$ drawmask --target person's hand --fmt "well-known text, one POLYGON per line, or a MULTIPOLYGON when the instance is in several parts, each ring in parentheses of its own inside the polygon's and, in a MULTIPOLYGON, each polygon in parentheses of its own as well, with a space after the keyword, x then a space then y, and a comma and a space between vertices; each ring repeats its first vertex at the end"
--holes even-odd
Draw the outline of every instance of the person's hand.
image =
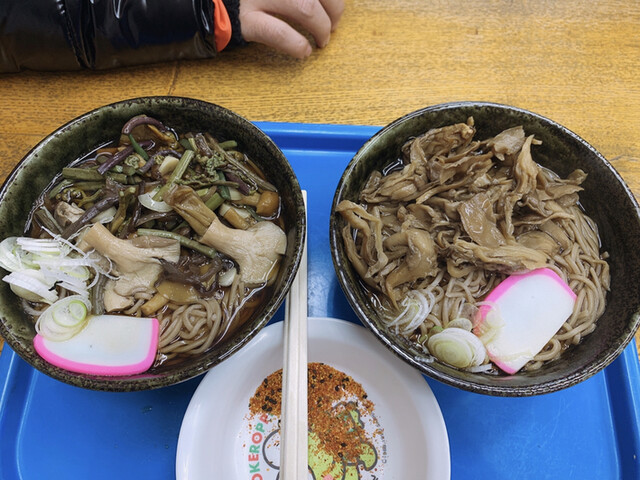
POLYGON ((239 15, 242 35, 246 41, 261 43, 292 56, 296 58, 305 58, 311 54, 312 48, 307 38, 288 23, 296 24, 308 32, 315 40, 316 45, 321 48, 328 44, 331 32, 335 29, 344 9, 344 0, 240 0, 239 15))

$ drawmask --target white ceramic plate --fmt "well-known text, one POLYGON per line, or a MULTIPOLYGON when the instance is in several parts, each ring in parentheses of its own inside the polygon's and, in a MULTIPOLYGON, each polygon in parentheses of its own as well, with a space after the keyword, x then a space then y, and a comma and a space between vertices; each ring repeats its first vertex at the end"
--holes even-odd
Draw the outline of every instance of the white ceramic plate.
MULTIPOLYGON (((357 478, 362 480, 403 479, 441 480, 450 478, 450 458, 447 431, 437 400, 422 375, 394 355, 378 342, 370 332, 363 327, 346 321, 328 318, 310 318, 308 325, 308 361, 324 363, 348 375, 361 384, 374 405, 373 416, 383 431, 382 439, 377 439, 378 460, 376 468, 368 471, 361 467, 352 467, 343 478, 357 478)), ((278 476, 279 453, 277 443, 269 434, 277 425, 277 421, 263 424, 249 414, 249 400, 264 379, 283 366, 282 321, 266 327, 243 349, 207 373, 198 387, 185 413, 177 445, 176 472, 177 480, 223 479, 228 480, 276 480, 278 476)), ((310 472, 308 480, 323 480, 310 472)))

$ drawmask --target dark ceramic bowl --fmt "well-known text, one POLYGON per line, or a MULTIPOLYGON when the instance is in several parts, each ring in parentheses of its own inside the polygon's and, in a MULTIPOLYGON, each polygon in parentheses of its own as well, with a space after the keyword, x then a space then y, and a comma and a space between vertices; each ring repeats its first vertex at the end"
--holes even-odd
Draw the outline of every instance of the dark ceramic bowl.
POLYGON ((25 221, 37 197, 62 168, 74 160, 117 138, 125 122, 133 116, 143 113, 156 118, 180 132, 193 131, 207 131, 222 139, 236 139, 240 147, 261 169, 282 195, 282 210, 288 242, 286 254, 272 294, 244 325, 228 339, 204 354, 171 366, 160 367, 145 374, 123 377, 101 377, 71 373, 53 366, 38 356, 33 347, 34 326, 22 311, 18 301, 5 282, 0 282, 0 333, 12 349, 35 368, 58 380, 84 388, 112 391, 130 391, 151 389, 176 384, 201 374, 238 351, 266 325, 283 301, 299 265, 305 233, 305 212, 301 189, 292 168, 283 154, 267 135, 245 119, 222 107, 193 99, 174 97, 143 97, 101 107, 70 122, 46 137, 19 163, 0 190, 0 239, 24 234, 25 221))
POLYGON ((364 144, 348 165, 337 187, 330 222, 330 239, 334 265, 341 286, 350 304, 362 322, 389 348, 401 358, 428 376, 464 390, 498 396, 527 396, 552 392, 571 386, 592 376, 610 364, 632 340, 640 322, 640 210, 632 193, 608 161, 583 139, 553 121, 517 108, 495 104, 463 102, 433 106, 408 114, 385 127, 364 144), (606 310, 597 323, 597 328, 579 344, 570 348, 556 361, 547 364, 537 371, 504 376, 468 373, 432 360, 384 326, 377 311, 361 287, 357 274, 347 259, 340 233, 346 222, 334 210, 341 200, 357 201, 360 190, 371 172, 400 157, 401 147, 407 139, 433 128, 466 121, 469 116, 474 116, 478 139, 488 138, 509 127, 523 125, 526 134, 532 134, 543 143, 534 149, 534 159, 564 177, 578 167, 588 174, 580 200, 586 211, 598 224, 604 250, 610 253, 611 290, 608 294, 606 310))

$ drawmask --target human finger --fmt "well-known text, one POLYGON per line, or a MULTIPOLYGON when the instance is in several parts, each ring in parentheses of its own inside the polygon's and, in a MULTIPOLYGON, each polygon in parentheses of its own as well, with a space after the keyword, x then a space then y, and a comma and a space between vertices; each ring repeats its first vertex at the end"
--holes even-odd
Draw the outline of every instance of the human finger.
POLYGON ((280 16, 285 20, 297 24, 311 35, 319 47, 323 47, 328 44, 332 27, 331 20, 327 12, 319 0, 279 0, 274 2, 266 0, 258 0, 256 3, 262 11, 280 16))
POLYGON ((345 6, 344 4, 344 0, 319 0, 324 9, 327 13, 330 19, 331 23, 331 31, 335 30, 344 11, 345 6))
POLYGON ((262 11, 252 11, 245 13, 241 21, 242 34, 245 40, 249 42, 255 42, 263 44, 296 58, 304 58, 309 56, 312 50, 311 46, 306 38, 292 27, 288 23, 262 11))

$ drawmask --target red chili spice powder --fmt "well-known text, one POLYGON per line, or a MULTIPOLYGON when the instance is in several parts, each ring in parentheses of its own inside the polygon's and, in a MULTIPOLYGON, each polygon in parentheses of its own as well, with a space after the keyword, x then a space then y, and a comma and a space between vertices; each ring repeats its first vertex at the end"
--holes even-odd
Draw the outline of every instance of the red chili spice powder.
MULTIPOLYGON (((309 429, 316 434, 319 440, 318 448, 334 457, 336 462, 346 461, 353 464, 363 452, 363 444, 371 442, 363 428, 359 428, 352 414, 356 410, 361 413, 373 413, 374 404, 369 399, 363 387, 351 377, 323 363, 308 363, 308 415, 309 429)), ((250 400, 249 407, 252 414, 267 414, 280 416, 282 404, 282 370, 278 370, 265 378, 250 400)))

